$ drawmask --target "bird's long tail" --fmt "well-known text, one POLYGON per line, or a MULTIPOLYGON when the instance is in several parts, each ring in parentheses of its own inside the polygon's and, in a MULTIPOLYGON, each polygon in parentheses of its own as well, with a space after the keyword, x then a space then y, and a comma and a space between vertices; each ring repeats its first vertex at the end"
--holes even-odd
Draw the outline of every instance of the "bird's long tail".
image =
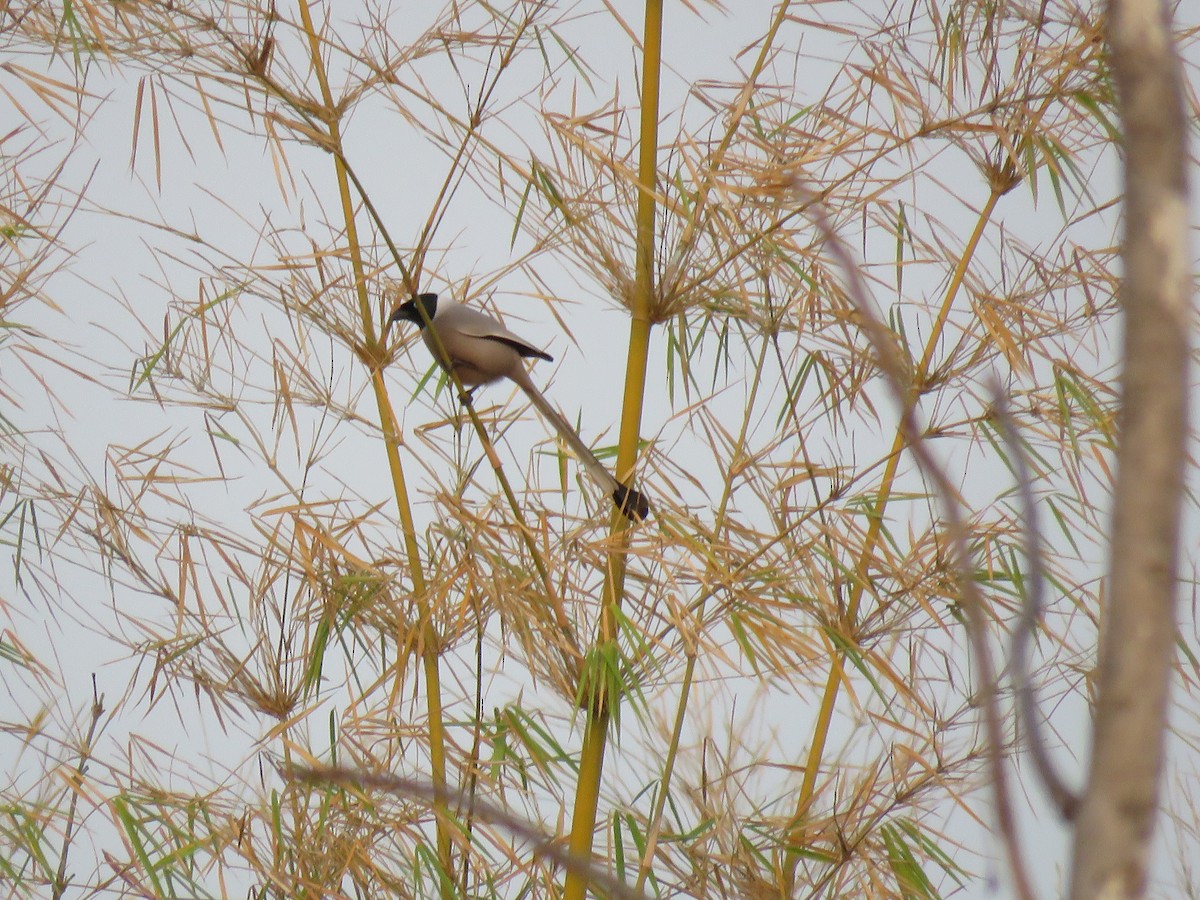
POLYGON ((595 483, 609 495, 620 512, 631 521, 641 521, 649 515, 651 505, 642 493, 618 481, 591 451, 568 421, 560 414, 522 371, 523 378, 515 379, 542 416, 552 425, 595 483))

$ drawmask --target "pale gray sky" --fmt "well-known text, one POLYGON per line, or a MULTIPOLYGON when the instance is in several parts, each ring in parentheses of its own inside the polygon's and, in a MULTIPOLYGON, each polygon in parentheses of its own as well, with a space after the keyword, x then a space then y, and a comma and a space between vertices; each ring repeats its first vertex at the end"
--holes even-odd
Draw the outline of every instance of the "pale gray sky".
MULTIPOLYGON (((42 162, 70 159, 60 183, 88 190, 63 239, 73 253, 67 270, 44 287, 51 304, 22 306, 19 320, 75 349, 68 359, 0 358, 6 389, 24 401, 9 417, 38 445, 41 429, 60 428, 76 461, 68 477, 111 485, 112 446, 154 451, 171 444, 178 463, 215 480, 214 449, 205 431, 215 420, 234 433, 240 423, 196 406, 156 403, 143 387, 136 402, 121 397, 135 359, 160 342, 171 297, 194 300, 199 289, 194 242, 146 226, 152 220, 195 232, 226 254, 228 264, 266 265, 279 256, 260 236, 270 222, 297 256, 326 243, 339 218, 328 155, 291 144, 284 169, 258 138, 222 129, 220 148, 194 109, 161 106, 161 178, 156 174, 149 130, 143 123, 133 173, 129 170, 138 81, 96 60, 89 65, 88 88, 98 98, 79 147, 70 149, 71 125, 39 110, 37 126, 60 141, 42 162), (106 371, 105 384, 90 384, 71 370, 98 371, 106 371), (187 147, 173 131, 173 115, 183 124, 187 147)), ((59 665, 65 699, 53 712, 59 723, 87 707, 92 672, 112 705, 127 683, 137 684, 104 739, 118 745, 134 734, 146 735, 169 753, 178 788, 226 772, 234 758, 239 776, 257 782, 257 743, 267 723, 219 723, 204 703, 150 703, 146 694, 152 665, 103 635, 116 629, 133 638, 139 621, 170 622, 158 602, 109 586, 95 573, 61 560, 55 570, 71 596, 0 590, 1 622, 59 665)), ((514 330, 548 349, 557 358, 534 375, 590 442, 615 443, 628 322, 600 287, 553 255, 539 258, 537 273, 571 332, 563 333, 527 272, 509 272, 490 299, 514 330)), ((504 81, 507 110, 484 130, 503 149, 551 157, 536 113, 540 94, 558 112, 595 107, 612 96, 633 107, 639 61, 618 23, 604 13, 582 15, 561 31, 565 41, 587 47, 588 81, 570 67, 559 68, 557 84, 544 83, 536 55, 504 81)), ((409 245, 423 222, 446 167, 445 154, 379 97, 363 103, 346 124, 351 157, 398 243, 409 245)), ((740 52, 764 30, 772 5, 737 1, 728 15, 706 8, 702 18, 668 5, 663 143, 711 116, 690 92, 695 83, 736 78, 752 61, 740 52)), ((735 692, 727 668, 714 665, 687 726, 693 744, 713 732, 737 735, 733 757, 759 751, 802 765, 818 699, 748 677, 735 692)), ((529 245, 523 236, 512 247, 513 202, 468 181, 441 226, 424 287, 457 295, 509 264, 529 245)), ((257 358, 230 357, 230 374, 213 373, 214 383, 240 399, 269 401, 272 340, 323 362, 336 399, 371 416, 363 374, 346 352, 248 297, 236 319, 243 338, 253 334, 257 358), (241 376, 254 373, 266 392, 247 393, 241 376)), ((251 511, 281 505, 303 471, 294 447, 281 445, 274 474, 232 444, 220 447, 224 478, 185 491, 190 510, 252 535, 251 511)), ((328 453, 305 496, 357 496, 364 506, 386 501, 390 487, 373 432, 302 409, 300 430, 328 453)), ((905 202, 945 223, 945 234, 962 239, 986 190, 969 162, 949 148, 934 150, 905 202)), ((657 453, 705 478, 716 464, 690 426, 685 396, 670 397, 660 371, 652 373, 643 422, 657 453)), ((796 104, 817 100, 849 49, 839 35, 792 23, 782 41, 797 60, 782 59, 772 79, 794 79, 796 104)), ((1034 796, 1021 806, 1024 845, 1045 896, 1058 894, 1069 857, 1069 837, 1022 776, 1021 787, 1034 796)), ((981 259, 995 261, 998 233, 1033 246, 1058 234, 1063 220, 1046 182, 1037 203, 1024 186, 1005 199, 981 259)), ((410 365, 388 371, 413 477, 420 473, 420 429, 452 408, 445 396, 434 405, 426 395, 403 407, 429 363, 415 343, 410 365)), ((839 434, 809 435, 810 448, 825 463, 876 458, 891 434, 864 414, 839 434)), ((631 738, 609 759, 610 790, 627 801, 657 772, 650 733, 631 738)), ((958 448, 937 447, 950 460, 972 468, 962 487, 969 500, 984 502, 1004 490, 1008 473, 958 448)), ((546 449, 546 429, 530 414, 500 445, 510 477, 523 478, 532 451, 546 449)), ((866 717, 838 719, 829 759, 877 753, 878 726, 866 717)), ((1046 704, 1058 735, 1080 759, 1087 711, 1077 693, 1046 704)), ((734 422, 746 406, 746 363, 736 358, 707 404, 734 422)), ((487 683, 487 709, 532 690, 522 668, 488 648, 499 674, 487 683)), ((1175 842, 1193 837, 1163 819, 1154 874, 1166 893, 1181 886, 1175 842)), ((1167 798, 1196 796, 1196 753, 1184 740, 1173 742, 1167 798)), ((947 800, 943 809, 949 833, 986 857, 989 832, 947 800)), ((447 106, 462 105, 461 88, 444 58, 432 57, 417 66, 447 106)), ((1075 241, 1102 245, 1112 239, 1116 210, 1072 225, 1075 241)), ((13 683, 7 689, 22 718, 55 699, 51 688, 13 683)), ((38 771, 22 747, 3 737, 0 753, 15 784, 38 771)), ((984 862, 984 875, 959 896, 1003 896, 1004 864, 984 862)), ((1117 162, 1110 153, 1085 174, 1097 198, 1112 194, 1117 162)), ((394 4, 387 22, 396 41, 417 28, 419 4, 394 4)), ((917 271, 903 285, 906 299, 931 303, 943 285, 917 271)), ((857 251, 886 262, 888 234, 845 235, 857 251)), ((568 746, 577 747, 580 731, 562 705, 548 699, 568 746)), ((1194 510, 1188 522, 1186 576, 1194 579, 1200 528, 1194 510)), ((25 57, 22 65, 69 78, 70 58, 51 64, 25 57)), ((640 33, 640 5, 624 0, 612 6, 640 33)), ((323 710, 307 721, 318 747, 329 713, 323 710)), ((1196 645, 1190 596, 1184 596, 1185 640, 1196 645)), ((806 16, 856 14, 838 7, 800 6, 806 16)), ((269 435, 273 410, 266 404, 249 415, 269 435)), ((36 103, 1 72, 0 85, 35 110, 36 103)), ((683 498, 703 520, 707 497, 695 490, 683 498)), ((1113 347, 1102 343, 1072 352, 1106 360, 1113 347)), ((538 464, 543 483, 554 483, 555 462, 546 456, 538 464)), ((668 687, 651 704, 671 710, 676 688, 668 687)), ((18 121, 13 99, 4 98, 0 122, 18 121)), ((1180 710, 1181 730, 1196 734, 1194 711, 1180 710)), ((566 508, 581 509, 578 486, 572 481, 566 508)), ((507 388, 489 388, 484 400, 504 403, 507 388)), ((321 702, 336 711, 347 697, 333 692, 321 702)), ((858 697, 874 712, 880 705, 865 686, 858 697)), ((977 793, 973 808, 987 818, 989 803, 977 793)), ((927 521, 927 508, 912 503, 913 521, 927 521)), ((476 477, 480 492, 492 489, 485 470, 476 477)), ((337 15, 352 20, 352 4, 337 4, 337 15)), ((776 427, 765 406, 761 434, 776 427)), ((753 796, 769 795, 774 786, 759 784, 753 796)), ((163 515, 184 514, 162 500, 163 515)), ((465 644, 458 664, 473 666, 465 644)), ((885 3, 857 5, 884 14, 885 3)), ((651 357, 661 366, 661 342, 651 357)))

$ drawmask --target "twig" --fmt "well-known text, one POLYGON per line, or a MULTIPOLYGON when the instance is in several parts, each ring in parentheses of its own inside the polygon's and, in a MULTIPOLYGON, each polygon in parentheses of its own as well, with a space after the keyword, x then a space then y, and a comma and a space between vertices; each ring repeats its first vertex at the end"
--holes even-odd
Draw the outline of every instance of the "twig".
POLYGON ((1030 472, 1008 405, 1007 397, 997 382, 993 389, 993 404, 1003 439, 1014 462, 1023 523, 1023 540, 1028 569, 1025 585, 1021 618, 1013 638, 1011 651, 1017 711, 1022 733, 1029 747, 1035 771, 1063 819, 1069 821, 1073 819, 1078 803, 1078 797, 1068 786, 1053 763, 1045 740, 1029 663, 1030 644, 1037 631, 1044 606, 1045 573, 1030 472))
MULTIPOLYGON (((623 900, 648 900, 648 895, 631 887, 595 864, 572 853, 555 838, 547 835, 525 820, 515 816, 498 806, 476 800, 472 808, 475 817, 506 830, 518 838, 533 843, 533 855, 548 858, 572 873, 584 878, 609 896, 623 900)), ((298 781, 312 783, 328 783, 372 788, 400 796, 415 798, 431 806, 440 805, 448 808, 453 804, 462 804, 466 799, 461 792, 446 789, 434 784, 393 775, 365 772, 338 767, 296 767, 283 774, 298 781)))
POLYGON ((67 889, 67 866, 70 847, 72 842, 80 790, 91 754, 93 741, 100 719, 104 712, 104 696, 98 694, 95 677, 93 673, 93 703, 91 709, 91 722, 81 747, 71 787, 72 795, 68 811, 59 863, 53 883, 52 896, 53 900, 60 900, 67 889))

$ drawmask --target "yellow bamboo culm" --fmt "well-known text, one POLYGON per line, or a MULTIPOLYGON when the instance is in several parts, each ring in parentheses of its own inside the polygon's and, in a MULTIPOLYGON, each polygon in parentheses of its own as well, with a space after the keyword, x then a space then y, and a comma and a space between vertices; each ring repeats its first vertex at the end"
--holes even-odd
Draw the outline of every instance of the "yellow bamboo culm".
MULTIPOLYGON (((617 479, 628 484, 636 461, 646 381, 654 291, 658 124, 663 0, 648 0, 645 7, 639 152, 635 287, 630 310, 631 317, 623 407, 616 468, 617 479)), ((606 683, 594 667, 586 671, 581 691, 587 715, 569 844, 571 854, 579 859, 591 860, 600 788, 609 727, 621 698, 601 687, 606 683)), ((614 509, 610 526, 613 532, 597 641, 598 648, 616 640, 616 612, 623 598, 628 520, 614 509)), ((564 895, 567 900, 584 900, 588 879, 575 869, 566 876, 564 895)))

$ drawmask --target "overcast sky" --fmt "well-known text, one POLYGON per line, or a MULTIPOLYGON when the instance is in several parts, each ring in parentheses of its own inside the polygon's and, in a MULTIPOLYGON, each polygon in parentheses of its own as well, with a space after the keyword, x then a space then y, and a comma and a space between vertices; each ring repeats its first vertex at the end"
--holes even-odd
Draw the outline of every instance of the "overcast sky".
MULTIPOLYGON (((208 436, 215 411, 184 403, 158 403, 145 384, 130 392, 136 360, 157 346, 177 320, 180 303, 199 295, 198 254, 214 257, 182 233, 192 231, 236 265, 276 263, 280 248, 261 239, 269 224, 292 253, 304 255, 339 223, 330 158, 320 150, 288 144, 285 168, 260 138, 222 128, 219 145, 195 109, 161 104, 158 161, 145 120, 133 145, 138 79, 97 59, 88 64, 89 115, 79 146, 71 148, 72 124, 46 112, 2 72, 4 121, 21 122, 18 102, 36 111, 37 128, 59 141, 41 164, 68 159, 60 184, 87 192, 62 239, 72 252, 67 266, 43 288, 47 303, 21 307, 19 320, 71 349, 66 358, 0 357, 4 384, 22 405, 8 416, 36 444, 44 439, 76 480, 112 485, 113 446, 153 453, 170 445, 181 476, 214 479, 186 493, 192 512, 252 535, 249 511, 282 502, 304 472, 295 447, 281 447, 276 472, 267 472, 252 454, 221 446, 220 476, 208 436), (170 223, 175 235, 146 223, 170 223)), ((438 231, 423 288, 492 303, 513 329, 554 354, 554 364, 538 363, 534 376, 590 443, 615 445, 629 325, 618 305, 576 267, 539 256, 536 283, 527 270, 512 270, 487 293, 477 289, 530 247, 527 235, 513 239, 513 198, 489 196, 487 184, 467 183, 438 231)), ((146 693, 150 663, 104 635, 118 630, 135 642, 138 616, 165 621, 158 604, 106 585, 97 574, 60 560, 54 574, 69 590, 60 598, 10 588, 0 595, 5 624, 58 667, 66 700, 53 712, 61 727, 89 703, 92 672, 112 703, 129 683, 128 711, 108 728, 106 739, 121 745, 132 732, 152 736, 174 759, 163 776, 183 787, 194 780, 191 766, 212 778, 239 758, 248 781, 258 766, 254 724, 225 729, 204 705, 149 704, 146 693)), ((633 108, 639 59, 619 23, 604 13, 579 17, 561 30, 565 42, 587 47, 588 78, 565 65, 548 84, 536 53, 505 81, 505 112, 485 133, 502 148, 550 158, 536 100, 559 112, 594 107, 614 96, 633 108)), ((398 242, 411 245, 425 219, 447 163, 445 152, 381 100, 367 100, 345 124, 352 160, 398 242)), ((735 78, 751 64, 741 51, 766 29, 771 4, 735 1, 736 15, 705 8, 702 18, 670 4, 666 29, 663 143, 708 121, 711 115, 691 92, 695 84, 735 78)), ((271 337, 321 361, 334 399, 371 419, 365 379, 345 350, 295 325, 265 304, 247 304, 237 321, 263 338, 257 358, 229 355, 230 372, 211 374, 220 388, 241 399, 265 403, 249 415, 270 432, 271 337), (258 392, 242 383, 258 374, 258 392)), ((727 729, 767 754, 802 762, 817 702, 748 677, 735 705, 714 707, 687 723, 692 739, 727 729)), ((348 494, 368 505, 388 499, 389 484, 372 429, 307 410, 300 426, 326 455, 311 493, 332 497, 348 494)), ((659 455, 705 479, 718 463, 688 428, 688 398, 666 386, 659 332, 642 427, 659 455)), ((964 234, 986 192, 967 160, 950 152, 932 154, 911 201, 964 234)), ((796 103, 818 99, 850 48, 838 33, 791 23, 782 42, 790 49, 770 77, 794 80, 796 103)), ((429 364, 423 347, 412 342, 410 356, 388 372, 414 478, 421 471, 419 430, 454 408, 447 396, 410 399, 429 364)), ((1036 795, 1021 805, 1026 848, 1045 893, 1052 894, 1069 859, 1068 837, 1036 795)), ((1064 218, 1048 195, 1035 199, 1023 188, 1004 202, 993 229, 1034 245, 1059 233, 1064 218)), ((881 457, 892 431, 865 414, 848 422, 844 433, 810 436, 817 454, 825 463, 881 457)), ((521 478, 534 451, 547 451, 545 427, 530 414, 500 445, 511 474, 521 478)), ((745 406, 747 364, 736 359, 706 402, 733 421, 745 406)), ((1077 693, 1050 705, 1057 734, 1081 759, 1086 710, 1077 693)), ((1196 795, 1195 750, 1176 740, 1167 794, 1196 795)), ((1196 837, 1163 821, 1155 876, 1178 887, 1177 840, 1196 837)), ((432 57, 416 68, 449 106, 462 82, 444 58, 432 57)), ((497 664, 500 673, 487 685, 489 708, 531 689, 520 668, 497 664)), ((614 752, 608 774, 626 786, 643 783, 659 760, 614 752)), ((975 469, 962 487, 969 500, 995 496, 1008 472, 995 465, 975 469)), ((1102 245, 1115 231, 1116 212, 1074 224, 1074 240, 1102 245)), ((987 831, 947 802, 947 826, 968 845, 987 843, 987 831)), ((396 4, 387 21, 397 42, 418 29, 421 4, 396 4)), ((1086 173, 1094 198, 1112 195, 1118 170, 1111 154, 1086 173)), ((5 736, 0 751, 17 783, 37 773, 18 743, 5 736)), ((49 701, 45 688, 13 684, 9 695, 25 717, 49 701)), ((1200 529, 1193 504, 1185 538, 1185 577, 1194 579, 1200 529)), ((842 722, 832 745, 853 761, 853 736, 871 728, 865 719, 842 722)), ((933 303, 939 279, 914 272, 904 294, 933 303)), ((991 878, 1003 880, 1003 865, 994 861, 965 895, 996 896, 991 878)), ((72 61, 65 55, 52 64, 26 57, 21 65, 69 79, 72 61)), ((705 492, 694 487, 671 499, 704 516, 705 492)), ((1183 592, 1184 640, 1196 645, 1190 586, 1183 592)), ((640 33, 640 6, 619 1, 612 6, 640 33)), ((574 481, 563 503, 576 512, 590 507, 574 481)), ((550 484, 557 463, 548 453, 535 465, 550 484)), ((856 249, 872 255, 872 240, 856 233, 846 236, 856 249)), ((1196 734, 1194 711, 1179 710, 1180 729, 1196 734)), ((511 392, 500 386, 485 393, 486 402, 504 404, 511 392)), ((21 463, 42 476, 47 468, 32 456, 21 463)), ((766 412, 756 427, 768 435, 776 424, 766 412)), ((731 696, 727 682, 711 692, 716 703, 731 696)), ((353 20, 352 4, 337 4, 337 16, 353 20)), ((1112 345, 1091 350, 1097 361, 1111 356, 1112 345)), ((418 496, 418 515, 427 521, 431 508, 418 496)), ((1195 88, 1197 55, 1192 49, 1189 74, 1195 88)), ((992 242, 980 259, 998 261, 992 242)), ((666 710, 674 689, 655 699, 666 710)), ((1183 4, 1195 26, 1199 9, 1183 4)))

